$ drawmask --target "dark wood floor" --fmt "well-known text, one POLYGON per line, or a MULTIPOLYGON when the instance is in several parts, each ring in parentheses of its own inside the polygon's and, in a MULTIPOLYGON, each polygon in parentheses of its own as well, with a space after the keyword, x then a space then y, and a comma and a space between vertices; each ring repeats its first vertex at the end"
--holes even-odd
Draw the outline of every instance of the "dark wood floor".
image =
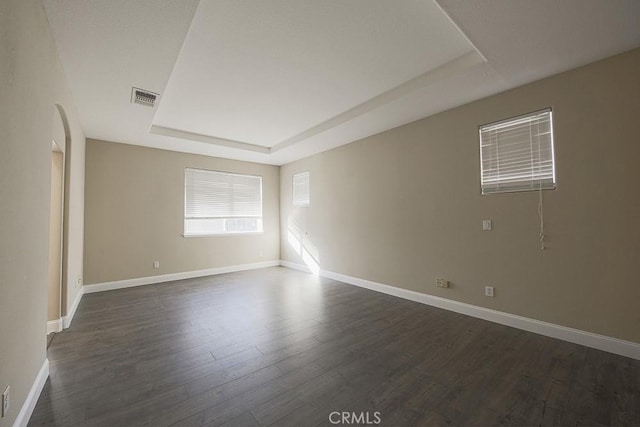
POLYGON ((384 425, 640 425, 640 361, 621 357, 286 269, 274 268, 85 295, 70 329, 56 335, 48 353, 52 371, 29 424, 66 426, 253 425, 330 425, 330 413, 343 411, 377 421, 376 412, 384 425))

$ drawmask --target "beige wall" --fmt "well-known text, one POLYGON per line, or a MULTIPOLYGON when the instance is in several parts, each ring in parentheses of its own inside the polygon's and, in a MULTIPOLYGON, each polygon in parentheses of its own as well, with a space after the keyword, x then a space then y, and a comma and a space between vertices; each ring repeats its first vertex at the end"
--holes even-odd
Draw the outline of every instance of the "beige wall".
POLYGON ((640 147, 640 49, 427 118, 282 167, 281 172, 281 231, 283 260, 302 262, 287 240, 287 223, 290 218, 299 223, 306 241, 323 269, 605 335, 640 342, 640 285, 640 225, 639 171, 640 147), (552 106, 555 132, 558 188, 544 193, 544 208, 548 250, 540 251, 538 239, 537 193, 480 195, 478 125, 552 106), (293 209, 291 199, 292 174, 306 170, 311 172, 311 207, 293 209), (452 281, 451 289, 435 288, 435 276, 452 281), (484 285, 496 286, 496 298, 483 297, 484 285), (494 231, 482 232, 482 219, 493 219, 494 231))
POLYGON ((86 204, 85 283, 89 284, 259 262, 278 260, 280 255, 279 230, 279 167, 153 149, 88 139, 87 147, 86 204), (184 167, 193 167, 259 175, 263 176, 263 205, 264 233, 256 235, 216 236, 191 238, 182 238, 184 211, 184 167), (155 270, 152 263, 157 260, 161 267, 155 270))
MULTIPOLYGON (((11 386, 11 407, 8 415, 0 420, 0 427, 12 426, 45 359, 47 307, 51 142, 54 135, 53 116, 54 107, 57 103, 66 113, 68 132, 67 155, 74 158, 69 174, 71 192, 69 196, 70 209, 69 230, 69 274, 82 274, 82 246, 84 135, 79 125, 71 97, 42 5, 39 0, 5 0, 0 3, 0 125, 2 130, 0 164, 0 282, 0 389, 11 386)), ((76 290, 71 290, 68 297, 75 298, 76 290)))

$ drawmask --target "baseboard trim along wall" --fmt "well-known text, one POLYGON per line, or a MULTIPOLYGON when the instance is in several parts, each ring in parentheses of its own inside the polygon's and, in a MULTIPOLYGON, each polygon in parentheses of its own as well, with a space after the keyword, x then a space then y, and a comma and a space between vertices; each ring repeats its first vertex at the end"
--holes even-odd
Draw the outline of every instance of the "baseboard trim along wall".
POLYGON ((63 329, 63 318, 60 318, 55 320, 47 321, 47 334, 61 332, 63 329))
POLYGON ((85 291, 84 287, 79 287, 76 297, 72 305, 69 310, 67 315, 62 317, 63 324, 62 325, 65 330, 70 327, 72 321, 83 295, 85 291))
POLYGON ((45 358, 44 362, 40 369, 24 402, 14 422, 13 427, 26 427, 34 410, 40 395, 48 377, 49 377, 49 360, 45 358))
MULTIPOLYGON (((482 319, 531 332, 640 360, 640 343, 632 342, 516 315, 405 289, 321 269, 320 276, 405 299, 482 319)), ((198 277, 277 266, 281 266, 309 273, 312 271, 305 265, 284 260, 281 260, 231 266, 131 279, 87 285, 79 293, 70 316, 64 318, 64 327, 67 328, 83 293, 92 293, 198 277)))
POLYGON ((93 293, 152 284, 207 276, 256 269, 278 266, 282 263, 278 260, 222 267, 208 269, 184 272, 137 278, 108 282, 86 285, 84 287, 84 293, 93 293))
MULTIPOLYGON (((631 358, 640 360, 640 344, 559 325, 465 303, 431 295, 421 293, 321 269, 319 274, 323 277, 409 300, 501 324, 523 330, 620 355, 631 358)), ((310 269, 304 265, 282 260, 282 266, 310 273, 310 269)))

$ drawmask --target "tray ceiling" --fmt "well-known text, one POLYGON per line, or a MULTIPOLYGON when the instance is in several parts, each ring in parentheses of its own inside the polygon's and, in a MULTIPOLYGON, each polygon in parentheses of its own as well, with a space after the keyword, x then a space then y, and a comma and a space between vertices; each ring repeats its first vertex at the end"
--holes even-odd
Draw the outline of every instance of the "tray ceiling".
POLYGON ((274 164, 284 164, 501 91, 640 46, 640 2, 633 0, 525 0, 516 2, 504 0, 400 0, 272 0, 266 1, 236 0, 135 0, 43 0, 87 137, 172 150, 274 164), (161 95, 154 108, 129 103, 132 85, 161 95))

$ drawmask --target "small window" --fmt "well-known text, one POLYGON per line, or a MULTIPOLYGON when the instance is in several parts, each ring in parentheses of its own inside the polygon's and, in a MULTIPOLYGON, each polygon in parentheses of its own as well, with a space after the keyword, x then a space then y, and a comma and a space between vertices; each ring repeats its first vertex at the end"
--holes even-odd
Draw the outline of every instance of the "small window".
POLYGON ((482 194, 549 189, 556 189, 553 137, 552 113, 551 108, 526 115, 484 125, 479 128, 480 140, 481 172, 481 182, 482 194))
POLYGON ((293 175, 293 205, 299 207, 310 206, 310 175, 308 171, 293 175))
POLYGON ((258 233, 263 231, 262 208, 262 180, 260 176, 245 175, 200 169, 185 168, 185 177, 184 236, 195 236, 225 234, 258 233))

